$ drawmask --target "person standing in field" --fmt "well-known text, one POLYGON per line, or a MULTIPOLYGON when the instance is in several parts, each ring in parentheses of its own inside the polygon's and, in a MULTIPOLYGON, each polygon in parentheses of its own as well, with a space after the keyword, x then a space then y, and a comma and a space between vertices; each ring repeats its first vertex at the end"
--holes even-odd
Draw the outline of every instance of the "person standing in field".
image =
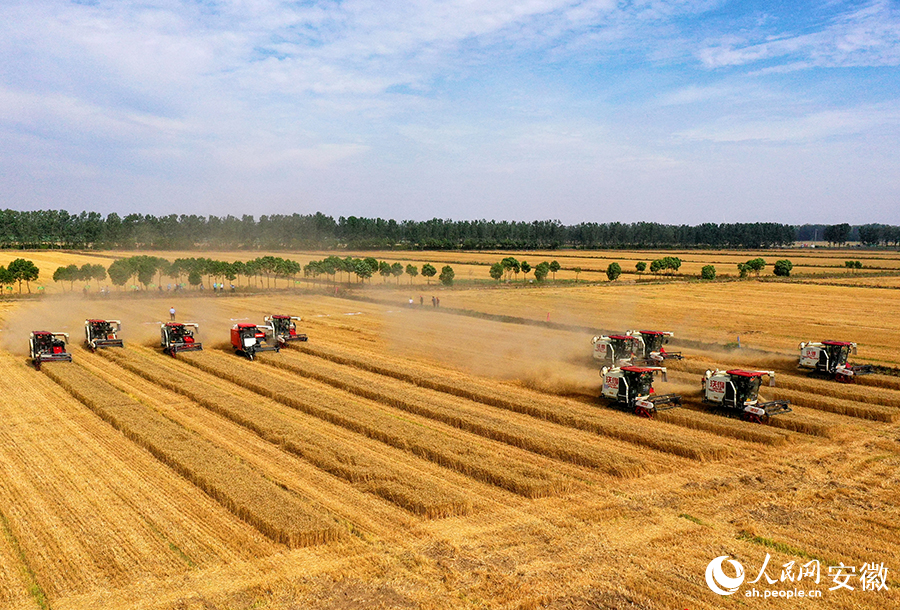
POLYGON ((175 319, 176 311, 174 307, 172 307, 169 309, 170 319, 172 321, 176 320, 175 319))

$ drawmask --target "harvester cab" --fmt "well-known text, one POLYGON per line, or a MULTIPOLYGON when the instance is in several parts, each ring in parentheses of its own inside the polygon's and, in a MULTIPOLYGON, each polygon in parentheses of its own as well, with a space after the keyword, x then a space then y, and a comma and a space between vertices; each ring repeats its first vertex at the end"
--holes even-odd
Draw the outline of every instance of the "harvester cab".
POLYGON ((605 365, 612 367, 620 366, 630 362, 635 356, 635 350, 639 347, 637 338, 627 335, 618 335, 602 336, 594 336, 592 340, 593 350, 593 358, 605 365))
POLYGON ((68 333, 43 331, 33 331, 30 335, 30 356, 34 366, 38 371, 43 362, 65 361, 72 362, 72 355, 65 349, 69 339, 68 333))
POLYGON ((667 371, 665 367, 658 367, 620 366, 622 367, 605 367, 600 371, 603 382, 601 393, 603 397, 610 399, 613 403, 632 409, 635 413, 644 417, 651 418, 657 412, 673 408, 681 404, 681 396, 673 394, 656 395, 652 386, 654 374, 661 374, 665 382, 667 371))
POLYGON ((296 322, 301 321, 300 317, 284 315, 271 315, 264 318, 265 323, 272 327, 275 340, 281 347, 289 342, 294 341, 308 341, 307 335, 302 333, 297 333, 296 322))
POLYGON ((121 322, 116 320, 89 319, 85 321, 85 341, 86 347, 92 351, 100 348, 115 347, 124 347, 123 340, 118 337, 118 334, 121 330, 121 322))
POLYGON ((200 329, 197 323, 189 323, 169 322, 161 325, 161 346, 165 352, 174 357, 178 352, 202 350, 202 344, 196 340, 195 334, 200 329))
POLYGON ((803 342, 799 344, 800 355, 798 366, 802 368, 812 369, 817 372, 834 376, 835 380, 845 383, 852 383, 855 376, 869 374, 873 372, 871 365, 848 365, 848 359, 851 354, 856 355, 857 351, 857 343, 827 340, 819 343, 815 342, 803 342))
POLYGON ((773 416, 791 412, 790 401, 784 400, 760 402, 759 391, 763 377, 768 377, 770 387, 775 385, 775 371, 749 371, 737 369, 724 371, 718 369, 714 371, 707 370, 701 382, 702 396, 703 402, 739 413, 743 419, 760 423, 766 422, 773 416))
POLYGON ((257 352, 266 351, 273 351, 278 352, 280 349, 280 345, 274 338, 274 331, 272 326, 258 325, 246 323, 239 323, 232 327, 231 332, 231 343, 236 352, 245 355, 249 360, 253 360, 257 352))
POLYGON ((670 337, 674 336, 673 332, 665 331, 639 330, 641 331, 629 331, 625 334, 635 339, 636 349, 636 363, 640 362, 648 364, 654 364, 661 363, 668 359, 673 359, 680 360, 684 358, 680 352, 671 352, 666 350, 664 345, 668 343, 670 337))

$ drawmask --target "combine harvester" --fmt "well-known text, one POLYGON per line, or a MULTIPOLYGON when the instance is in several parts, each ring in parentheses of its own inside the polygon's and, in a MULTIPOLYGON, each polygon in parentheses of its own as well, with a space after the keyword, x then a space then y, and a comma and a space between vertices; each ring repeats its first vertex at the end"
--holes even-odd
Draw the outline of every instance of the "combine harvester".
POLYGON ((668 359, 683 359, 681 352, 669 352, 665 350, 664 345, 675 334, 669 331, 631 330, 622 335, 596 336, 592 339, 593 351, 593 358, 610 367, 621 366, 626 364, 641 365, 657 365, 668 359))
POLYGON ((787 400, 760 402, 759 391, 763 377, 768 377, 770 387, 775 385, 775 371, 749 371, 736 369, 724 371, 718 369, 714 371, 707 370, 701 381, 702 401, 739 414, 742 419, 759 423, 765 423, 773 416, 792 412, 787 400))
POLYGON ((300 317, 284 315, 271 315, 264 318, 265 323, 272 328, 275 339, 279 346, 284 346, 290 342, 297 341, 304 342, 308 340, 307 334, 297 333, 296 322, 302 321, 300 317))
POLYGON ((844 383, 854 383, 854 377, 860 375, 871 374, 873 370, 871 365, 848 365, 848 358, 850 354, 857 355, 857 344, 852 342, 833 341, 829 340, 820 342, 803 342, 799 344, 800 355, 798 364, 800 368, 811 369, 817 373, 833 377, 836 381, 844 383))
POLYGON ((282 343, 274 339, 274 330, 272 326, 258 325, 246 323, 239 323, 232 327, 231 332, 231 343, 236 353, 245 355, 250 361, 254 360, 255 353, 265 351, 273 351, 278 352, 282 343))
POLYGON ((629 334, 624 335, 596 336, 592 339, 594 359, 609 367, 617 367, 630 363, 635 356, 635 352, 637 348, 637 340, 629 334))
POLYGON ((202 344, 196 341, 195 334, 199 329, 198 323, 190 323, 168 322, 161 325, 161 346, 164 352, 169 354, 175 358, 177 352, 202 350, 202 344))
POLYGON ((668 343, 670 337, 674 337, 674 333, 669 331, 654 331, 648 330, 634 331, 635 330, 625 333, 634 339, 634 364, 659 364, 669 359, 680 360, 684 358, 680 352, 672 352, 666 351, 664 344, 668 343))
POLYGON ((619 367, 604 367, 600 373, 603 380, 601 395, 616 404, 624 407, 643 417, 652 418, 655 413, 673 408, 681 404, 681 396, 674 394, 656 395, 652 386, 654 374, 661 374, 665 382, 667 371, 665 367, 654 367, 623 366, 619 367))
POLYGON ((36 370, 40 370, 41 364, 44 362, 72 361, 72 355, 65 349, 69 339, 68 333, 60 332, 38 331, 33 331, 30 335, 30 355, 32 363, 36 370))
POLYGON ((100 348, 115 347, 124 347, 124 341, 118 337, 118 333, 121 332, 121 322, 116 320, 89 319, 85 321, 85 343, 87 348, 93 352, 100 348))

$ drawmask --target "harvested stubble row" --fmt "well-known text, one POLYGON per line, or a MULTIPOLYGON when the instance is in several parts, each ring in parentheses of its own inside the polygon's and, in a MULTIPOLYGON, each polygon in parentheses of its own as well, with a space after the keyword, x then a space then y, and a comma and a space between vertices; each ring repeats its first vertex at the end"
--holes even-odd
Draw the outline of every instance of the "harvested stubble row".
POLYGON ((327 515, 267 479, 238 460, 232 455, 127 396, 108 383, 77 365, 64 364, 43 367, 47 375, 115 428, 192 482, 237 516, 274 540, 297 548, 336 539, 340 533, 336 522, 327 515))
MULTIPOLYGON (((662 421, 685 427, 698 429, 724 436, 752 442, 776 446, 784 444, 788 438, 785 434, 756 425, 730 420, 721 416, 704 413, 698 411, 681 409, 658 412, 657 418, 662 421)), ((683 399, 683 406, 696 407, 695 403, 689 399, 683 399)))
POLYGON ((526 453, 515 455, 516 450, 483 438, 462 436, 468 433, 443 431, 388 411, 375 403, 367 404, 364 399, 336 396, 307 384, 280 379, 275 383, 265 381, 266 377, 260 376, 258 366, 231 356, 209 352, 190 352, 179 356, 186 362, 283 404, 424 458, 473 478, 530 498, 542 497, 568 491, 574 487, 575 480, 550 471, 550 464, 534 465, 526 453))
POLYGON ((896 391, 900 391, 900 377, 883 375, 864 375, 856 378, 856 383, 859 385, 870 387, 884 388, 896 391))
MULTIPOLYGON (((836 382, 816 379, 805 379, 796 377, 785 383, 785 377, 777 377, 777 387, 768 387, 763 390, 773 399, 783 399, 790 400, 792 404, 809 408, 873 421, 892 422, 900 418, 900 412, 897 408, 873 404, 861 404, 852 399, 839 398, 844 387, 836 382), (790 387, 795 389, 787 389, 785 385, 790 387)), ((715 366, 704 360, 685 360, 671 364, 671 368, 701 375, 715 366)))
POLYGON ((544 397, 535 393, 444 371, 438 376, 410 363, 380 357, 344 346, 305 345, 293 347, 307 353, 336 363, 345 364, 412 383, 424 387, 548 421, 696 460, 722 459, 730 453, 729 449, 702 432, 664 429, 662 425, 605 409, 593 408, 569 399, 544 397))
POLYGON ((370 452, 348 446, 339 439, 315 429, 326 428, 330 425, 303 413, 297 413, 293 420, 248 402, 209 384, 198 385, 197 380, 172 367, 127 350, 100 350, 100 354, 154 383, 181 394, 240 425, 287 451, 305 459, 317 467, 353 484, 359 489, 383 498, 415 514, 428 518, 436 518, 469 513, 471 503, 460 494, 427 481, 412 469, 386 460, 370 452))
POLYGON ((596 440, 581 432, 553 424, 538 421, 523 415, 500 410, 495 413, 485 412, 485 407, 457 397, 350 367, 335 368, 333 363, 302 353, 293 352, 286 354, 261 354, 260 361, 285 370, 318 380, 348 392, 444 423, 473 433, 550 457, 597 469, 615 476, 628 477, 638 476, 651 472, 651 465, 647 461, 635 456, 624 455, 620 450, 599 447, 596 440))

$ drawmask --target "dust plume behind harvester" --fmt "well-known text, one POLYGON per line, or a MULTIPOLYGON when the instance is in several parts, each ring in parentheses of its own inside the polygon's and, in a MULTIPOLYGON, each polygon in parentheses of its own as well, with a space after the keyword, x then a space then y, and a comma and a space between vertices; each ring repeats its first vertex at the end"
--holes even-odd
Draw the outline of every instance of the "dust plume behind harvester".
POLYGON ((658 412, 680 406, 682 396, 674 394, 656 395, 653 386, 654 375, 661 374, 665 382, 667 371, 665 367, 620 366, 622 367, 604 367, 600 373, 603 381, 601 395, 611 400, 613 404, 619 405, 634 411, 638 415, 649 418, 658 412))
POLYGON ((45 362, 72 361, 72 357, 66 348, 69 338, 68 333, 60 332, 38 331, 32 331, 29 338, 30 352, 30 356, 32 363, 37 370, 40 370, 41 364, 45 362))
POLYGON ((799 344, 800 355, 798 364, 800 368, 810 369, 818 373, 833 377, 836 381, 844 383, 852 383, 855 376, 869 374, 873 372, 871 365, 852 365, 847 362, 850 354, 857 355, 857 344, 853 342, 827 340, 820 342, 803 342, 799 344))
POLYGON ((281 344, 275 337, 273 326, 258 325, 247 323, 234 324, 231 330, 231 343, 237 354, 242 354, 252 361, 257 352, 270 351, 279 352, 281 344))
POLYGON ((264 318, 265 323, 272 327, 275 341, 281 346, 294 341, 308 341, 307 334, 297 332, 296 323, 301 321, 301 317, 285 315, 269 315, 264 318))
POLYGON ((199 325, 195 323, 168 322, 161 325, 161 346, 164 352, 169 354, 174 357, 178 352, 202 350, 202 343, 198 342, 195 336, 199 329, 199 325))
POLYGON ((88 319, 85 322, 85 346, 92 351, 102 348, 115 347, 124 347, 124 342, 118 335, 121 331, 121 322, 118 320, 88 319))
POLYGON ((763 377, 768 377, 770 387, 775 385, 775 371, 752 371, 736 369, 725 370, 707 370, 701 381, 702 395, 703 402, 737 413, 745 420, 765 424, 772 416, 792 412, 788 400, 760 401, 759 392, 763 377))

